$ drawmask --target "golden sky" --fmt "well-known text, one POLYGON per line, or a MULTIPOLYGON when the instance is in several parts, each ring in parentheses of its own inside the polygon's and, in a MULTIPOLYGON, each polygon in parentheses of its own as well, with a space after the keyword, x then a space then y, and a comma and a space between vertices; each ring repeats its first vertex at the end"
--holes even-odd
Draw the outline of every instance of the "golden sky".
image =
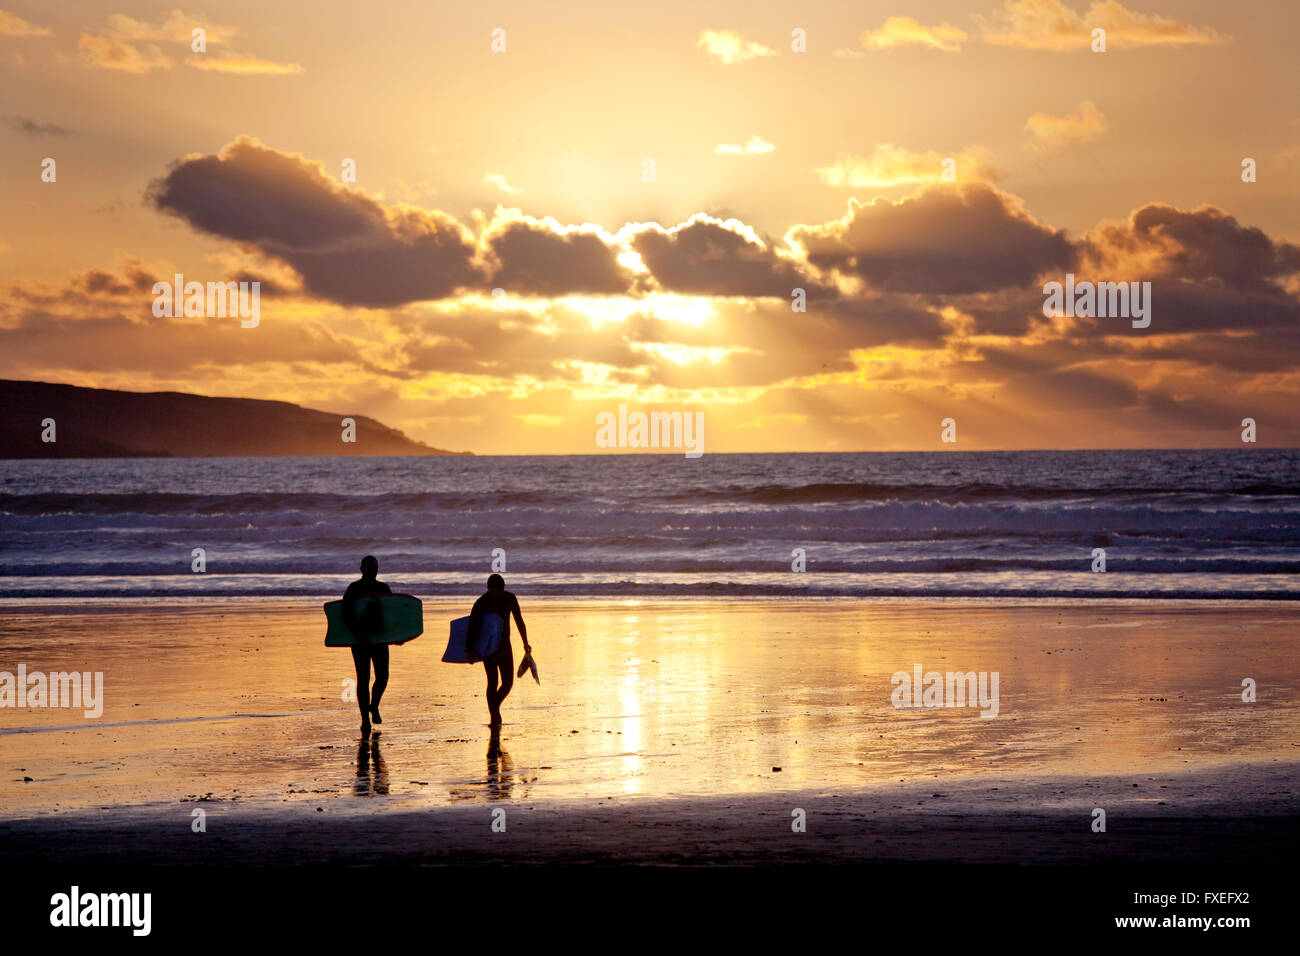
POLYGON ((1224 446, 1238 443, 1243 417, 1257 419, 1260 445, 1300 445, 1300 73, 1294 66, 1300 6, 1273 2, 1017 0, 827 3, 505 3, 214 2, 188 9, 120 1, 0 4, 0 376, 94 386, 281 399, 341 413, 364 413, 439 447, 490 453, 597 453, 595 415, 618 408, 705 412, 705 452, 1224 446), (154 317, 152 284, 178 273, 190 281, 260 280, 261 320, 154 317), (1044 283, 1081 280, 1151 283, 1151 323, 1044 313, 1044 283), (941 419, 957 420, 957 445, 940 444, 941 419), (792 310, 792 290, 803 289, 807 311, 792 310))

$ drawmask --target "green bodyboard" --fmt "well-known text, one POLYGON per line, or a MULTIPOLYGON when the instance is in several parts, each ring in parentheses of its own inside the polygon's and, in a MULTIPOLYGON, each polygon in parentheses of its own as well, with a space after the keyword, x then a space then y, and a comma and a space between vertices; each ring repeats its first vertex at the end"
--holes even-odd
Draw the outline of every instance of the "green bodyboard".
MULTIPOLYGON (((413 639, 423 632, 421 600, 410 595, 396 594, 361 599, 356 602, 356 616, 360 619, 364 617, 367 604, 372 601, 379 602, 383 627, 379 633, 366 635, 370 644, 400 644, 413 639)), ((342 617, 342 600, 327 602, 324 606, 327 623, 326 646, 354 646, 358 643, 342 617)))

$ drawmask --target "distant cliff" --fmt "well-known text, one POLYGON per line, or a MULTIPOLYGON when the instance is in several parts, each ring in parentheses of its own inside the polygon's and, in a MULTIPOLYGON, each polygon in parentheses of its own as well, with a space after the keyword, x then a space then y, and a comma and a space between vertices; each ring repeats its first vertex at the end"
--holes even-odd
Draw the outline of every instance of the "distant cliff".
POLYGON ((251 456, 424 455, 454 454, 413 440, 371 418, 351 413, 327 413, 286 402, 241 398, 217 398, 177 392, 134 392, 0 379, 0 458, 153 457, 251 456), (355 420, 355 442, 342 441, 344 417, 355 420), (55 442, 42 442, 43 420, 54 419, 55 442))

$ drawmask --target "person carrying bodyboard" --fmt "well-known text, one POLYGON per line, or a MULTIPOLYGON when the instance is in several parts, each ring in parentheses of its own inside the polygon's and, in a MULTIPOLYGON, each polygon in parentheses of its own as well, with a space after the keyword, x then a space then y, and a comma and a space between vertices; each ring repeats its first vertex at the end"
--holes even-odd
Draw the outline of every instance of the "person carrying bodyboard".
POLYGON ((380 725, 379 703, 388 681, 389 671, 389 648, 387 644, 369 642, 369 636, 383 632, 382 609, 379 602, 368 598, 392 594, 390 587, 384 582, 377 580, 378 562, 374 556, 368 555, 362 559, 360 566, 362 577, 348 586, 342 600, 342 618, 357 640, 351 648, 357 680, 356 695, 362 719, 361 733, 364 738, 371 733, 371 721, 380 725), (374 686, 370 688, 370 674, 372 663, 374 671, 374 686), (358 603, 362 609, 358 615, 358 603))
POLYGON ((504 578, 494 573, 487 579, 487 592, 477 599, 471 611, 466 632, 466 645, 467 659, 473 660, 475 647, 479 647, 478 638, 486 615, 494 614, 502 618, 503 626, 499 646, 482 659, 487 677, 487 697, 491 727, 500 727, 502 722, 500 706, 512 688, 515 677, 510 634, 510 617, 516 622, 527 655, 531 655, 531 646, 528 641, 526 628, 516 596, 505 589, 504 578))

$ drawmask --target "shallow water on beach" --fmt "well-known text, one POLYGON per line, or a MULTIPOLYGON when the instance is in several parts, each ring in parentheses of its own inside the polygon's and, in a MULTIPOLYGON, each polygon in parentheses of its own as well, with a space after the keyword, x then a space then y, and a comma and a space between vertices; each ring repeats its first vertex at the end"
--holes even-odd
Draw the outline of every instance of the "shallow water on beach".
POLYGON ((395 650, 379 735, 361 743, 357 707, 340 699, 352 663, 346 650, 324 647, 320 606, 242 601, 147 605, 4 607, 0 617, 0 671, 103 671, 103 716, 87 720, 79 709, 0 708, 0 817, 10 819, 75 809, 201 802, 375 810, 484 800, 560 801, 757 793, 796 789, 835 793, 891 781, 981 773, 1008 776, 1169 770, 1248 760, 1295 759, 1300 742, 1300 663, 1295 637, 1300 610, 1284 605, 1035 604, 1012 607, 966 602, 610 600, 533 600, 522 599, 542 683, 519 679, 504 708, 506 724, 495 744, 488 730, 482 667, 441 663, 446 621, 467 611, 464 600, 425 603, 426 635, 395 650), (999 673, 997 716, 983 719, 978 707, 894 708, 890 675, 922 670, 999 673), (1259 685, 1255 704, 1241 701, 1243 677, 1259 685))

